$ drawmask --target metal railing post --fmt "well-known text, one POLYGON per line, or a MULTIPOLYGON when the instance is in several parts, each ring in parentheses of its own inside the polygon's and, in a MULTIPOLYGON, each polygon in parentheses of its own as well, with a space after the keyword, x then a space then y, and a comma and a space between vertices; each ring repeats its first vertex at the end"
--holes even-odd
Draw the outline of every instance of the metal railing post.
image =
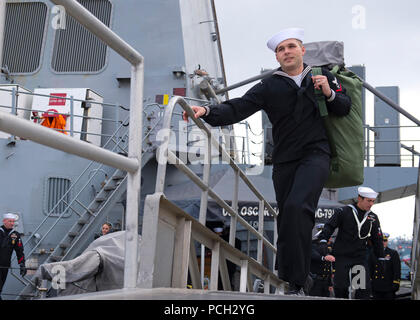
MULTIPOLYGON (((3 66, 2 64, 3 58, 3 49, 5 29, 6 11, 6 1, 0 1, 0 70, 3 66)), ((1 73, 1 69, 0 71, 1 73)))
MULTIPOLYGON (((72 96, 70 96, 70 136, 73 137, 74 135, 74 99, 73 101, 74 97, 72 96)), ((87 119, 86 120, 87 122, 87 119)))
MULTIPOLYGON (((236 169, 234 172, 235 175, 234 180, 234 187, 232 203, 232 209, 236 212, 238 212, 238 202, 239 182, 239 173, 236 169)), ((229 241, 230 245, 235 246, 236 230, 237 222, 237 218, 235 215, 231 215, 229 241)))
POLYGON ((16 115, 17 113, 17 105, 16 92, 16 88, 14 87, 12 87, 12 94, 11 92, 12 97, 10 98, 12 98, 11 103, 12 105, 11 114, 16 115))
MULTIPOLYGON (((263 234, 264 228, 264 201, 262 200, 259 201, 259 205, 258 228, 258 232, 262 234, 263 234)), ((257 261, 261 264, 263 264, 263 238, 259 239, 258 240, 257 257, 257 261)))
POLYGON ((245 128, 246 136, 247 150, 247 154, 248 164, 251 164, 250 155, 249 139, 248 130, 248 126, 249 126, 247 121, 245 122, 246 124, 245 128))
MULTIPOLYGON (((211 164, 211 137, 206 134, 205 137, 206 149, 206 153, 204 156, 203 178, 203 182, 207 185, 208 185, 210 176, 211 164)), ((199 217, 199 221, 204 225, 206 224, 206 216, 208 204, 208 190, 204 190, 201 194, 201 201, 199 217)))
MULTIPOLYGON (((119 103, 115 104, 115 130, 117 130, 119 126, 119 104, 117 104, 119 103)), ((117 135, 116 140, 119 141, 120 137, 119 138, 117 135)))
POLYGON ((369 125, 366 125, 366 139, 367 143, 366 148, 366 155, 367 167, 370 167, 370 130, 369 125))
POLYGON ((124 288, 133 288, 137 287, 138 267, 138 223, 141 183, 141 164, 142 146, 143 100, 144 64, 140 63, 132 68, 131 75, 132 73, 130 93, 130 121, 129 134, 128 157, 137 159, 139 166, 135 172, 128 172, 127 179, 127 196, 126 219, 125 259, 124 274, 124 288))
POLYGON ((106 44, 131 63, 130 114, 129 145, 128 158, 135 160, 137 167, 133 170, 128 170, 127 183, 127 200, 126 223, 125 257, 124 276, 124 288, 135 288, 137 283, 138 259, 138 225, 139 203, 141 187, 141 159, 142 147, 141 143, 143 119, 143 94, 144 72, 144 60, 143 56, 121 38, 78 2, 74 0, 50 0, 55 4, 64 6, 67 14, 71 15, 75 19, 106 44))

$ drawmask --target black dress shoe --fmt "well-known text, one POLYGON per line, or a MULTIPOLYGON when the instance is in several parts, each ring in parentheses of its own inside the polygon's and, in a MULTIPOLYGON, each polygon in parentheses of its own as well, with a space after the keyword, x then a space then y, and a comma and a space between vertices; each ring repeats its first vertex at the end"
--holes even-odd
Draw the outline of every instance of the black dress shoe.
POLYGON ((285 293, 286 295, 301 296, 306 296, 305 291, 304 293, 303 287, 293 284, 289 284, 289 290, 285 293))
POLYGON ((298 289, 300 290, 292 290, 286 293, 286 295, 295 296, 306 296, 306 294, 304 292, 303 288, 298 289))

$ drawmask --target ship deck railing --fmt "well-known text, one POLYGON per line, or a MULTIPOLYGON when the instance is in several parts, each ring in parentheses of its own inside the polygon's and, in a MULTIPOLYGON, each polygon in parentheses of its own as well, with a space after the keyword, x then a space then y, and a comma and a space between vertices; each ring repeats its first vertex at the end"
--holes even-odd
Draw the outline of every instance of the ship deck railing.
MULTIPOLYGON (((80 117, 82 121, 93 120, 97 120, 103 123, 108 122, 114 123, 116 131, 120 130, 120 125, 128 126, 127 120, 120 120, 119 110, 130 111, 129 107, 116 103, 110 103, 91 100, 79 99, 72 97, 63 97, 26 91, 13 87, 10 89, 0 88, 0 92, 9 92, 11 95, 11 101, 10 105, 0 104, 0 110, 3 109, 12 114, 17 115, 19 111, 27 115, 24 119, 36 121, 43 119, 45 113, 55 116, 60 115, 65 116, 69 124, 67 129, 62 129, 50 128, 60 132, 64 132, 72 137, 76 134, 80 134, 80 139, 85 141, 87 136, 99 136, 106 139, 115 135, 101 132, 97 132, 78 130, 74 129, 74 120, 80 117), (17 97, 22 94, 32 96, 37 96, 49 98, 55 98, 69 101, 69 112, 65 112, 47 111, 30 107, 31 108, 18 107, 18 101, 17 97), (75 114, 74 109, 74 105, 77 101, 83 104, 95 104, 108 108, 114 109, 114 118, 97 117, 75 114)), ((244 164, 251 164, 250 156, 253 154, 249 146, 249 132, 252 132, 248 120, 243 120, 239 125, 244 125, 245 131, 244 135, 235 134, 235 131, 229 132, 231 138, 240 140, 242 144, 242 148, 235 148, 235 145, 228 145, 228 151, 232 154, 236 154, 237 161, 244 164)), ((143 119, 147 119, 151 116, 156 116, 160 121, 153 126, 144 132, 147 137, 152 134, 156 134, 155 130, 158 124, 162 119, 163 110, 165 106, 157 103, 149 103, 144 106, 143 113, 143 119), (157 107, 159 111, 154 115, 154 110, 148 111, 153 107, 157 107)), ((202 104, 208 103, 208 100, 199 99, 191 97, 183 97, 187 100, 190 100, 202 104)), ((187 137, 194 128, 194 126, 187 126, 187 137)), ((263 141, 255 142, 252 140, 250 141, 255 144, 261 144, 263 141)), ((173 115, 181 115, 175 111, 173 115)), ((107 148, 106 143, 102 146, 107 148)), ((112 111, 107 113, 112 114, 112 111)))

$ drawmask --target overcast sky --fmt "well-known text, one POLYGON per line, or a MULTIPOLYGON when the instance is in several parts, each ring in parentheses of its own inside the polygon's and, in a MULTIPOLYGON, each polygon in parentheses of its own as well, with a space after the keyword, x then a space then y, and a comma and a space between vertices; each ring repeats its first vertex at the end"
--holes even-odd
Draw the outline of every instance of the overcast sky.
MULTIPOLYGON (((420 24, 418 16, 420 5, 419 0, 376 0, 342 1, 320 0, 316 1, 298 0, 291 1, 271 0, 215 0, 228 86, 235 83, 259 74, 261 69, 270 69, 278 67, 274 53, 267 48, 266 43, 271 36, 282 29, 290 27, 301 27, 305 29, 305 42, 335 40, 344 42, 345 65, 366 65, 366 81, 373 86, 400 86, 400 106, 420 120, 420 78, 416 70, 420 64, 420 24)), ((404 199, 376 205, 372 208, 380 217, 383 229, 393 236, 406 235, 411 237, 414 208, 414 196, 404 199)), ((373 96, 367 93, 366 121, 373 126, 373 96)), ((252 84, 229 92, 231 98, 241 96, 252 84)), ((420 127, 410 131, 409 136, 402 131, 400 139, 409 139, 413 135, 420 137, 420 127)), ((257 115, 249 118, 256 133, 260 127, 260 119, 257 115)), ((400 121, 400 125, 414 125, 402 115, 400 121)), ((415 147, 420 151, 420 144, 415 147)))

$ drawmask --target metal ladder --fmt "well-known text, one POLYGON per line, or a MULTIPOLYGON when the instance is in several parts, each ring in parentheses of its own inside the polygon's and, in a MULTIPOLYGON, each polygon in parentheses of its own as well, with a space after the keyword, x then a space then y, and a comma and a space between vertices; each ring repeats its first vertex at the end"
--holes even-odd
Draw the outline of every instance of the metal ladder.
MULTIPOLYGON (((61 261, 71 259, 78 255, 83 248, 93 240, 92 235, 94 231, 99 229, 102 219, 126 190, 126 174, 117 169, 93 200, 90 205, 86 208, 85 212, 81 214, 79 218, 64 236, 54 249, 42 263, 48 263, 61 261)), ((34 282, 34 278, 32 278, 20 293, 21 298, 36 296, 36 292, 39 287, 39 283, 34 282)), ((29 257, 38 254, 33 251, 29 257)))
POLYGON ((69 231, 56 247, 45 263, 51 262, 55 262, 73 258, 78 254, 77 250, 80 246, 77 245, 88 240, 87 237, 91 236, 92 232, 89 231, 97 230, 101 221, 101 217, 104 217, 105 213, 110 209, 121 196, 126 189, 126 174, 120 170, 116 170, 93 200, 91 203, 69 231))

